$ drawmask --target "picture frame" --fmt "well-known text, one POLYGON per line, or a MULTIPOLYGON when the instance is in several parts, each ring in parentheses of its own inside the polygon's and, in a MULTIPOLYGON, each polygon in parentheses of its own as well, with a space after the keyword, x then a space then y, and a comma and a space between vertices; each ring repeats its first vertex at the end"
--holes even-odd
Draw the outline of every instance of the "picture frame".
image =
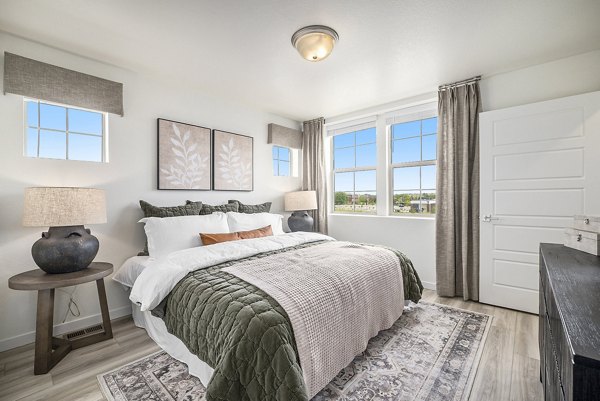
POLYGON ((212 169, 213 173, 213 190, 218 191, 244 191, 246 192, 254 190, 253 149, 253 137, 225 131, 213 129, 213 165, 212 169))
POLYGON ((157 118, 157 189, 162 190, 211 190, 212 186, 212 132, 210 128, 166 119, 157 118))

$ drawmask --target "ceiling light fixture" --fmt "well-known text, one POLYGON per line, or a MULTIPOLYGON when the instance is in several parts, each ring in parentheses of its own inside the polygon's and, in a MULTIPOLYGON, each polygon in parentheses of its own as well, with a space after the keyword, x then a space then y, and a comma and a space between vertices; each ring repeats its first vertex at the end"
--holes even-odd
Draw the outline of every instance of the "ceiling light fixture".
POLYGON ((340 39, 336 31, 326 26, 318 25, 311 25, 300 29, 293 34, 291 41, 293 45, 304 59, 314 62, 321 61, 330 55, 336 42, 340 39))

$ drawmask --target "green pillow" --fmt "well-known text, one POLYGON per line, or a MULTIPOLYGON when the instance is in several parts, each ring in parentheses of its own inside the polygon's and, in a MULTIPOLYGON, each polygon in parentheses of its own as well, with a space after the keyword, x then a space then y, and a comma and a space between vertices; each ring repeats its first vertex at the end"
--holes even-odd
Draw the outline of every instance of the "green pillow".
POLYGON ((228 200, 229 204, 237 204, 240 213, 252 214, 257 213, 269 212, 272 204, 272 202, 266 202, 261 204, 251 205, 246 205, 237 200, 228 200))
POLYGON ((202 205, 201 209, 199 212, 200 215, 207 215, 211 214, 215 212, 221 212, 225 213, 230 212, 238 212, 239 208, 237 204, 232 204, 214 205, 203 204, 200 202, 193 202, 188 200, 186 203, 187 205, 197 203, 201 203, 202 205))
MULTIPOLYGON (((172 206, 162 207, 153 205, 145 201, 141 200, 139 202, 145 217, 157 217, 161 218, 170 217, 194 215, 198 215, 201 214, 202 202, 190 202, 180 206, 172 206)), ((143 251, 139 252, 137 256, 149 256, 147 240, 146 239, 143 251)))

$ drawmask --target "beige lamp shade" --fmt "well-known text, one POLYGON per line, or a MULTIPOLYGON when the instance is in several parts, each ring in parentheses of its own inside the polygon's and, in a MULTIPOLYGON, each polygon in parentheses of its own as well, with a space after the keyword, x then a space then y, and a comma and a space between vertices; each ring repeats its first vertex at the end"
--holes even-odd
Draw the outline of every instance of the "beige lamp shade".
POLYGON ((104 190, 91 188, 65 187, 34 187, 25 189, 23 222, 23 226, 40 227, 73 226, 78 225, 106 223, 106 203, 104 190))
POLYGON ((295 192, 290 192, 285 194, 284 202, 286 211, 292 211, 313 210, 317 209, 316 191, 297 191, 295 192))

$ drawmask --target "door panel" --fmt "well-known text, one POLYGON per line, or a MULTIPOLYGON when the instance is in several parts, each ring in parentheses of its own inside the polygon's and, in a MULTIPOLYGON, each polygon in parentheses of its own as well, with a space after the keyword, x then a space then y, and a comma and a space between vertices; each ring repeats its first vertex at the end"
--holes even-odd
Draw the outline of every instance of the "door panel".
POLYGON ((535 263, 529 263, 517 262, 513 260, 507 260, 495 259, 494 262, 495 275, 494 280, 496 284, 519 288, 527 290, 533 290, 537 297, 538 283, 532 284, 534 280, 539 278, 538 273, 539 266, 535 263))
POLYGON ((507 190, 495 191, 494 208, 494 215, 527 216, 572 216, 576 214, 582 213, 583 205, 583 188, 563 189, 543 189, 524 190, 507 190))
POLYGON ((494 165, 495 180, 513 180, 532 179, 557 178, 566 178, 581 177, 583 174, 583 149, 572 149, 531 153, 520 153, 516 154, 495 156, 495 167, 494 165))
POLYGON ((574 214, 600 214, 600 91, 576 96, 482 113, 480 115, 480 182, 481 194, 480 214, 488 218, 481 220, 480 285, 480 298, 482 302, 534 313, 538 313, 538 250, 540 242, 562 243, 564 228, 572 224, 574 214))
MULTIPOLYGON (((583 136, 583 131, 581 123, 583 119, 583 111, 579 106, 572 109, 566 109, 554 108, 550 105, 552 109, 545 112, 537 113, 532 109, 532 113, 528 113, 518 116, 513 116, 503 120, 495 120, 493 126, 494 146, 508 145, 567 138, 579 136, 583 136)), ((517 107, 528 108, 533 105, 526 105, 517 107)))
POLYGON ((560 228, 546 227, 516 226, 494 225, 494 248, 497 250, 503 250, 517 252, 525 252, 537 255, 540 242, 551 243, 560 243, 563 239, 564 229, 560 228))

